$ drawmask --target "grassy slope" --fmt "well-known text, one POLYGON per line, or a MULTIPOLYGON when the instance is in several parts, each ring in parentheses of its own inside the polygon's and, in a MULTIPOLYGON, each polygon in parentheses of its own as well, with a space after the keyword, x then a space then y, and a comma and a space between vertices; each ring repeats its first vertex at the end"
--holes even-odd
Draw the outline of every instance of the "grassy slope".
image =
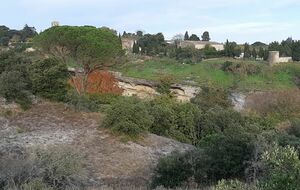
POLYGON ((199 85, 215 85, 224 88, 235 88, 242 91, 257 90, 274 90, 295 88, 295 85, 293 81, 295 73, 300 73, 300 65, 294 64, 287 64, 271 67, 267 66, 264 62, 246 61, 223 58, 221 59, 206 60, 198 64, 193 65, 181 64, 169 59, 155 59, 147 61, 143 63, 128 63, 115 69, 121 72, 126 76, 154 80, 158 80, 165 75, 171 76, 177 80, 177 82, 194 81, 199 85), (225 72, 220 69, 221 64, 228 60, 235 62, 246 62, 262 65, 262 72, 259 74, 247 76, 237 75, 225 72))

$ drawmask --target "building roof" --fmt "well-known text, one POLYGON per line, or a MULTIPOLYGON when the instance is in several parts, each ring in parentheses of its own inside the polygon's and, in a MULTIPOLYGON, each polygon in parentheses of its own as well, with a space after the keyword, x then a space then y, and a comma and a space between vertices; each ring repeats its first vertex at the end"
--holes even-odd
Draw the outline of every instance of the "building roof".
POLYGON ((209 44, 210 45, 224 45, 222 43, 211 41, 191 41, 185 40, 187 41, 182 41, 181 43, 191 44, 198 45, 203 45, 201 44, 205 45, 209 44))

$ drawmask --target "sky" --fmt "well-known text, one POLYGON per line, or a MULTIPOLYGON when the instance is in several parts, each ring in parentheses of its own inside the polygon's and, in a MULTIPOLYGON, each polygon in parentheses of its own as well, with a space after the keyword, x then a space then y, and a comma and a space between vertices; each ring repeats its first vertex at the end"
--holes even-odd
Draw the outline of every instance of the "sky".
POLYGON ((50 27, 52 21, 59 21, 61 25, 92 25, 97 27, 106 26, 115 29, 121 33, 124 31, 131 32, 141 30, 147 33, 155 33, 162 32, 166 39, 170 39, 177 34, 184 34, 186 30, 191 34, 193 33, 199 36, 205 31, 209 31, 212 41, 224 42, 228 39, 240 43, 260 41, 267 43, 274 41, 280 41, 289 37, 300 40, 300 0, 126 0, 22 0, 2 0, 0 7, 0 25, 5 25, 14 29, 21 29, 26 23, 30 26, 34 26, 39 32, 50 27))

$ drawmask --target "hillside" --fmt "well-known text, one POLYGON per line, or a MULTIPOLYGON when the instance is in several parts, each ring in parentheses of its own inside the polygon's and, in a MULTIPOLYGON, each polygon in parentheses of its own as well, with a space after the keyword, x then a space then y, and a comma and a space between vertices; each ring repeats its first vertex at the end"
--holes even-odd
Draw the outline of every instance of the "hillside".
MULTIPOLYGON (((122 72, 126 76, 160 81, 165 76, 172 78, 174 82, 186 84, 199 85, 210 85, 228 89, 234 89, 238 91, 267 90, 279 90, 290 89, 296 87, 295 80, 297 73, 300 73, 300 65, 296 63, 291 63, 281 64, 270 68, 265 61, 238 60, 229 58, 220 58, 204 60, 196 64, 183 64, 171 59, 167 59, 153 58, 155 59, 138 62, 133 61, 115 68, 115 70, 122 72), (249 64, 249 70, 258 69, 258 71, 254 73, 248 74, 243 73, 244 71, 237 67, 237 72, 229 72, 222 70, 222 67, 226 61, 236 64, 240 63, 243 67, 247 67, 249 64)), ((248 68, 245 68, 247 73, 248 68)))
MULTIPOLYGON (((101 123, 102 114, 96 113, 74 112, 63 104, 46 102, 40 102, 27 111, 17 113, 18 108, 11 112, 6 110, 9 116, 3 116, 4 111, 0 117, 0 155, 16 154, 18 155, 27 150, 38 147, 65 146, 78 151, 84 158, 85 171, 87 175, 85 182, 87 186, 118 185, 124 184, 139 185, 146 185, 151 177, 153 168, 159 157, 168 154, 175 150, 184 151, 192 148, 192 146, 184 144, 162 137, 150 134, 138 142, 125 142, 118 138, 112 135, 106 130, 100 127, 101 123)), ((1 111, 5 107, 1 104, 1 111)))

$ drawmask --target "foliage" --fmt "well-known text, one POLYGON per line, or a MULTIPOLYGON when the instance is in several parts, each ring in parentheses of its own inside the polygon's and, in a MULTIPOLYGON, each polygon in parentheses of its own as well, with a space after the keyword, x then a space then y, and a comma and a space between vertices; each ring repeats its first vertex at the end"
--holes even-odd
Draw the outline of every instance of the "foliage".
POLYGON ((243 124, 243 119, 240 113, 230 109, 226 109, 219 107, 215 107, 208 110, 204 113, 201 116, 199 120, 200 120, 198 124, 197 131, 198 138, 202 138, 216 133, 221 133, 231 128, 238 128, 242 126, 243 124))
POLYGON ((236 42, 230 42, 227 40, 224 46, 224 52, 225 56, 230 57, 239 57, 241 53, 241 48, 238 46, 236 42))
POLYGON ((112 104, 111 109, 107 110, 106 116, 103 122, 103 126, 110 129, 114 132, 118 134, 125 135, 132 139, 138 138, 141 134, 145 134, 150 126, 151 126, 153 122, 153 118, 149 114, 143 102, 141 102, 134 98, 128 98, 130 99, 116 101, 116 102, 112 104))
POLYGON ((210 41, 210 36, 208 31, 205 31, 201 37, 202 39, 202 41, 210 41))
POLYGON ((252 137, 250 134, 246 133, 241 130, 232 129, 223 134, 217 134, 205 137, 200 142, 200 148, 204 150, 204 154, 208 157, 198 166, 203 166, 196 169, 195 179, 199 182, 204 183, 211 182, 215 182, 222 179, 241 178, 243 177, 244 171, 247 166, 246 161, 250 160, 252 155, 253 149, 252 137))
POLYGON ((20 42, 24 42, 28 41, 32 38, 37 35, 36 29, 34 27, 30 27, 26 24, 22 30, 14 30, 9 28, 5 26, 0 26, 0 46, 8 46, 9 42, 12 41, 19 43, 20 42))
POLYGON ((191 143, 195 143, 197 139, 196 138, 196 132, 195 127, 198 121, 200 113, 196 106, 188 103, 182 104, 184 103, 177 103, 173 100, 167 97, 162 97, 154 99, 150 103, 149 108, 149 112, 155 120, 149 130, 153 133, 158 135, 170 137, 178 140, 182 142, 191 143))
POLYGON ((179 60, 163 58, 154 58, 146 61, 143 64, 131 62, 115 68, 115 70, 121 72, 126 76, 159 81, 162 75, 168 75, 174 77, 178 83, 184 83, 182 84, 193 82, 193 85, 200 86, 212 86, 216 88, 230 89, 234 88, 236 90, 244 92, 254 91, 287 90, 297 87, 297 84, 300 84, 299 80, 300 72, 300 65, 296 63, 283 64, 272 67, 267 66, 264 61, 243 60, 239 60, 228 58, 222 58, 206 60, 202 60, 199 64, 181 64, 184 63, 189 63, 184 60, 179 60), (221 68, 225 61, 229 61, 235 63, 258 65, 256 66, 262 69, 260 73, 244 76, 223 71, 221 68))
POLYGON ((229 98, 229 92, 225 90, 219 88, 207 87, 202 87, 202 89, 196 96, 196 97, 191 100, 192 103, 198 106, 199 109, 203 110, 207 110, 216 106, 219 106, 224 108, 228 108, 232 106, 231 102, 229 98))
POLYGON ((222 179, 229 179, 236 178, 243 179, 244 171, 247 166, 247 161, 251 159, 253 148, 253 138, 251 134, 246 133, 241 130, 237 131, 233 130, 225 134, 216 134, 203 139, 198 147, 192 150, 182 153, 175 152, 168 156, 159 160, 154 175, 154 185, 157 186, 162 185, 166 187, 177 187, 187 183, 188 181, 192 180, 201 186, 211 185, 222 179))
POLYGON ((165 75, 167 76, 163 76, 160 78, 160 82, 157 88, 157 92, 161 93, 162 94, 169 94, 171 93, 170 88, 171 90, 171 86, 175 79, 173 77, 169 76, 165 75))
POLYGON ((189 64, 193 63, 197 63, 201 62, 201 61, 203 57, 203 52, 200 50, 196 49, 192 47, 188 47, 182 48, 180 47, 176 49, 175 54, 176 60, 180 61, 181 62, 189 64))
POLYGON ((44 59, 46 60, 38 61, 36 62, 31 65, 29 70, 32 83, 32 89, 33 93, 52 100, 63 101, 66 99, 67 89, 67 85, 68 73, 66 65, 62 63, 55 59, 44 59))
POLYGON ((284 130, 279 132, 278 133, 276 139, 277 137, 277 141, 280 146, 289 146, 294 147, 297 151, 300 156, 300 123, 299 119, 295 119, 291 121, 291 126, 290 126, 284 130))
POLYGON ((245 43, 244 46, 244 58, 250 58, 251 57, 251 53, 250 46, 248 43, 245 43))
POLYGON ((256 75, 260 73, 262 68, 260 66, 256 64, 246 63, 236 63, 228 61, 225 61, 221 68, 223 71, 235 74, 244 75, 256 75))
POLYGON ((58 59, 61 59, 64 63, 75 62, 76 67, 75 71, 78 76, 83 68, 83 74, 82 81, 83 87, 81 90, 84 94, 87 83, 86 79, 89 73, 97 69, 103 68, 111 65, 117 62, 118 58, 122 55, 121 43, 117 35, 115 35, 112 31, 105 28, 98 29, 94 27, 86 26, 79 27, 75 26, 61 26, 57 27, 53 27, 44 31, 40 35, 36 37, 34 41, 36 46, 42 49, 46 53, 53 55, 58 59))
POLYGON ((190 36, 189 38, 189 35, 187 30, 184 36, 184 40, 186 40, 184 41, 189 40, 190 36))
POLYGON ((140 46, 141 50, 141 53, 144 54, 152 56, 157 55, 163 53, 164 55, 165 51, 164 47, 165 45, 165 39, 163 34, 162 33, 158 33, 153 35, 149 34, 145 34, 143 37, 139 38, 137 42, 139 48, 140 46))
POLYGON ((218 183, 214 189, 215 190, 257 190, 259 189, 255 186, 250 186, 249 184, 242 182, 238 180, 222 180, 218 182, 218 183))
POLYGON ((137 54, 138 54, 140 50, 139 51, 139 47, 137 43, 135 42, 134 42, 132 50, 132 53, 137 54))
POLYGON ((294 61, 300 61, 300 41, 294 40, 291 38, 287 38, 289 39, 284 40, 280 43, 276 41, 269 44, 269 50, 272 51, 279 51, 281 56, 290 57, 292 57, 294 61))
POLYGON ((276 146, 271 150, 266 152, 262 155, 262 159, 265 165, 265 170, 264 177, 261 183, 261 185, 265 190, 278 189, 295 190, 299 189, 300 185, 300 161, 297 153, 295 149, 291 147, 282 147, 276 146))
POLYGON ((22 57, 18 56, 12 52, 8 52, 0 55, 0 96, 4 97, 9 101, 14 101, 19 104, 25 109, 29 108, 31 104, 30 92, 31 88, 31 83, 28 72, 27 67, 28 60, 27 60, 22 57))
POLYGON ((154 177, 152 181, 152 185, 155 187, 159 186, 163 186, 167 188, 172 188, 180 186, 191 177, 193 176, 192 165, 190 161, 187 157, 188 154, 185 154, 177 152, 174 152, 169 155, 160 159, 156 167, 154 177))
POLYGON ((208 44, 207 44, 203 50, 204 57, 207 59, 212 58, 216 58, 221 56, 221 53, 220 53, 213 47, 208 44))
POLYGON ((196 34, 192 34, 189 38, 190 41, 200 41, 200 39, 196 34))
POLYGON ((150 102, 149 108, 149 112, 152 116, 154 118, 154 122, 152 124, 150 128, 150 132, 151 132, 158 135, 165 136, 170 136, 170 131, 175 128, 176 114, 174 110, 173 109, 174 102, 170 99, 166 97, 161 97, 163 98, 158 98, 150 102))
POLYGON ((27 109, 29 108, 31 104, 31 100, 29 96, 29 92, 27 91, 28 87, 28 86, 25 82, 21 81, 25 79, 22 78, 22 73, 21 73, 17 71, 10 71, 6 72, 3 72, 0 76, 0 96, 1 96, 5 98, 9 101, 14 101, 22 106, 23 109, 27 109))
POLYGON ((294 61, 300 61, 300 41, 297 41, 293 43, 292 48, 292 57, 294 61))

